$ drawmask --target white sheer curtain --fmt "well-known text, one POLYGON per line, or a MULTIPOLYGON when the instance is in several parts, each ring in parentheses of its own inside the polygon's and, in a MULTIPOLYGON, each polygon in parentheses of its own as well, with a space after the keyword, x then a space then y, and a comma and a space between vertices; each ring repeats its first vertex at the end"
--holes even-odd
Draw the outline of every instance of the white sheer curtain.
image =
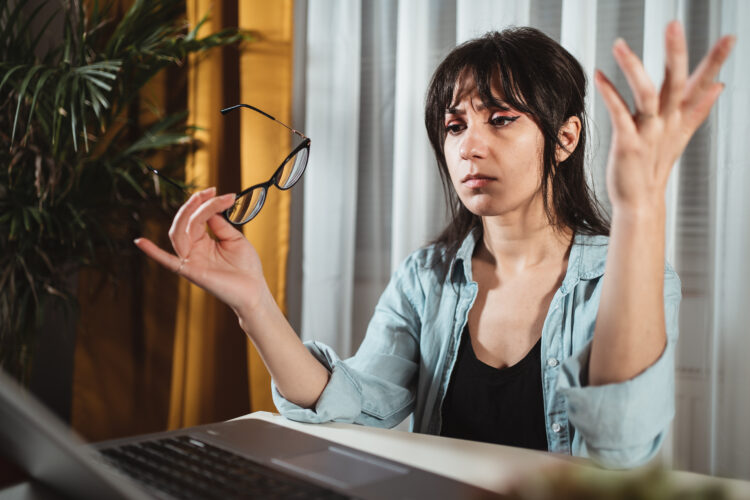
MULTIPOLYGON (((629 100, 624 79, 617 70, 609 49, 616 37, 624 37, 642 59, 657 84, 663 79, 663 28, 673 17, 684 21, 689 41, 692 66, 721 33, 739 33, 737 48, 720 77, 728 86, 709 122, 697 134, 673 174, 668 192, 668 257, 682 277, 684 294, 677 368, 677 409, 673 439, 664 453, 679 468, 750 479, 750 392, 743 386, 750 377, 750 364, 744 360, 750 352, 750 264, 745 256, 750 245, 750 164, 746 121, 750 115, 749 66, 743 63, 750 52, 750 3, 743 0, 706 1, 702 0, 519 0, 515 1, 465 0, 308 0, 304 68, 305 131, 312 139, 312 155, 304 183, 302 265, 301 287, 301 333, 304 339, 317 339, 334 346, 343 357, 356 351, 378 297, 393 270, 407 254, 432 239, 445 222, 445 208, 434 161, 426 137, 422 118, 425 90, 434 67, 455 44, 492 29, 527 24, 538 27, 563 44, 581 61, 589 77, 597 66, 610 76, 629 100)), ((604 168, 611 127, 604 107, 590 85, 589 114, 593 118, 590 163, 592 184, 605 205, 604 168)))

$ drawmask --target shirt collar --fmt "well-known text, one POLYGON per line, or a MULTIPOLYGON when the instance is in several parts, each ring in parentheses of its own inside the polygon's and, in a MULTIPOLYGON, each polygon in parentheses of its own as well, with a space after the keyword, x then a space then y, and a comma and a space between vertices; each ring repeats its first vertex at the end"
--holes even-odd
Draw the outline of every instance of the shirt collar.
POLYGON ((561 287, 561 293, 566 294, 581 280, 591 280, 602 276, 605 268, 608 241, 608 237, 599 235, 596 236, 577 234, 574 239, 569 258, 567 271, 561 287))
POLYGON ((481 228, 474 228, 465 238, 463 241, 450 265, 448 276, 455 280, 461 275, 467 283, 472 281, 472 272, 471 259, 477 242, 481 233, 481 228))
MULTIPOLYGON (((603 276, 606 260, 608 236, 594 236, 577 234, 574 239, 569 258, 567 271, 561 287, 562 294, 566 294, 581 280, 589 280, 603 276)), ((476 228, 466 236, 449 267, 449 274, 454 280, 460 275, 467 283, 473 281, 472 276, 471 258, 481 233, 481 228, 476 228)))

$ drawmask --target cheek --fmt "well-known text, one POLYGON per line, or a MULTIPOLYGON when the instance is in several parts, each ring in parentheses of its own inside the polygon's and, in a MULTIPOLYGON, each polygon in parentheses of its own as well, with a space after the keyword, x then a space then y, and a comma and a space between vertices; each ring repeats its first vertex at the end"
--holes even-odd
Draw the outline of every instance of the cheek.
POLYGON ((537 187, 541 181, 543 165, 543 153, 544 143, 543 139, 540 135, 539 137, 529 138, 521 143, 516 143, 514 148, 506 150, 508 156, 516 159, 517 161, 513 163, 513 171, 512 175, 520 180, 523 179, 523 184, 532 184, 537 187))
POLYGON ((454 160, 457 155, 459 146, 456 138, 450 135, 446 135, 443 146, 443 149, 446 160, 454 160))
POLYGON ((458 147, 459 149, 458 142, 450 136, 445 139, 443 151, 446 162, 451 179, 455 187, 455 184, 458 166, 460 161, 458 147))

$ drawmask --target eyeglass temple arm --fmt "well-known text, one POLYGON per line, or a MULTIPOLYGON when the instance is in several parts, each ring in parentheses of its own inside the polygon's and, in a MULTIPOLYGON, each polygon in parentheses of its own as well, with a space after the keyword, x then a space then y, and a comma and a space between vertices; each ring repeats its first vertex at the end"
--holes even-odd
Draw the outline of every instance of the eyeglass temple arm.
POLYGON ((237 104, 220 110, 221 114, 226 114, 229 112, 242 107, 250 109, 255 111, 280 124, 294 133, 304 138, 308 138, 304 134, 290 127, 269 114, 251 105, 245 104, 237 104))
POLYGON ((169 183, 178 188, 183 192, 188 193, 186 189, 175 181, 171 179, 167 176, 161 173, 147 162, 143 161, 143 163, 146 167, 149 170, 153 173, 157 175, 160 179, 164 180, 169 183))

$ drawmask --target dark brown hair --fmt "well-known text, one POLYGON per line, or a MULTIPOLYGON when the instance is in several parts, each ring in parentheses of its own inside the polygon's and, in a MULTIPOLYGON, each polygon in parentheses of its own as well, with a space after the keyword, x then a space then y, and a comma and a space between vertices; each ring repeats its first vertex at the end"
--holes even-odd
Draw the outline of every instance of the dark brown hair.
POLYGON ((558 228, 570 228, 575 234, 604 235, 609 234, 609 223, 587 182, 584 166, 587 131, 585 108, 586 78, 580 63, 559 44, 537 29, 524 27, 489 33, 456 47, 437 68, 430 83, 425 105, 425 124, 437 161, 452 220, 434 242, 454 255, 464 238, 476 227, 481 227, 481 218, 470 212, 460 201, 452 185, 444 153, 446 131, 444 121, 445 111, 473 89, 457 88, 470 81, 486 106, 497 107, 497 98, 492 94, 493 82, 500 84, 503 100, 512 107, 530 116, 539 127, 544 138, 541 190, 546 214, 550 224, 558 228), (578 117, 582 126, 577 146, 567 159, 556 164, 556 147, 564 147, 557 136, 564 123, 572 116, 578 117))

